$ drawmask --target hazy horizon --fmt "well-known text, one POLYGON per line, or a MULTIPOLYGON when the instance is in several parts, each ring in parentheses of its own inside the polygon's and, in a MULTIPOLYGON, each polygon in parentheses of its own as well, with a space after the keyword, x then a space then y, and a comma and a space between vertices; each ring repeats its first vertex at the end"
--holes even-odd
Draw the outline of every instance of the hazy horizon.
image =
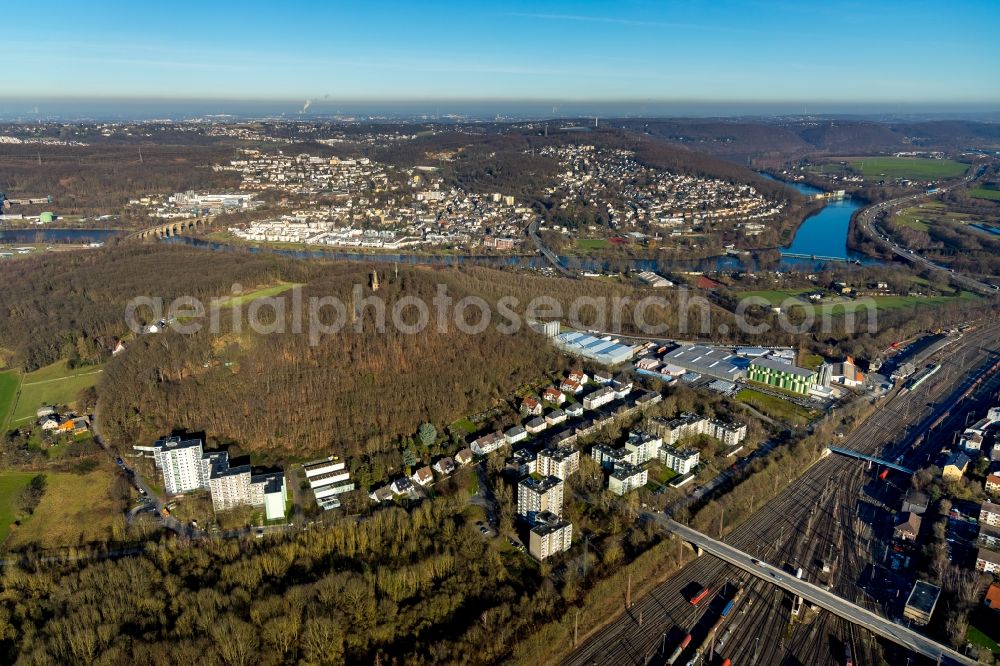
POLYGON ((361 120, 382 118, 394 120, 526 120, 600 118, 702 118, 853 117, 873 119, 909 118, 977 120, 987 122, 1000 122, 1000 103, 882 103, 816 100, 792 101, 660 100, 425 99, 322 100, 305 102, 289 99, 188 99, 117 97, 47 97, 0 98, 0 121, 15 122, 107 120, 135 121, 164 120, 277 118, 288 120, 317 120, 351 117, 361 120))

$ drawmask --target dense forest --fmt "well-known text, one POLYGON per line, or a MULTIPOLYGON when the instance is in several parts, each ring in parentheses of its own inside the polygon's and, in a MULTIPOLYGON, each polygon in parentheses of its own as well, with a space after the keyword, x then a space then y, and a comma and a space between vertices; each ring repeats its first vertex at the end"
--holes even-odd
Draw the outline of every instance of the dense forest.
POLYGON ((502 557, 462 515, 466 502, 460 497, 424 502, 409 514, 399 507, 381 511, 359 522, 349 521, 272 541, 205 541, 192 548, 183 544, 151 545, 144 556, 74 566, 6 567, 0 579, 0 644, 4 663, 168 664, 197 663, 243 666, 288 663, 323 664, 370 663, 380 653, 384 664, 491 664, 511 648, 514 635, 540 620, 548 619, 563 600, 523 557, 502 557))
POLYGON ((629 119, 620 122, 626 127, 644 132, 670 143, 743 164, 750 160, 790 159, 807 155, 863 155, 881 152, 923 150, 960 150, 972 145, 1000 147, 1000 130, 996 124, 966 121, 884 122, 840 118, 835 120, 792 120, 769 122, 763 121, 720 119, 629 119))
POLYGON ((229 293, 235 282, 248 287, 277 280, 304 281, 317 269, 314 265, 265 254, 212 253, 176 246, 123 245, 84 252, 42 253, 16 261, 0 262, 0 346, 0 363, 30 371, 65 357, 86 364, 107 359, 115 339, 128 333, 124 316, 126 304, 136 296, 162 296, 167 302, 181 295, 203 297, 229 293))
MULTIPOLYGON (((240 441, 248 450, 304 455, 333 451, 355 453, 380 449, 425 421, 441 425, 489 406, 514 389, 545 371, 562 367, 563 361, 550 345, 541 344, 538 335, 523 329, 515 335, 504 335, 491 326, 479 334, 464 333, 449 322, 442 332, 435 318, 423 333, 409 334, 389 323, 379 332, 376 307, 356 304, 362 315, 354 323, 311 343, 306 326, 302 334, 272 335, 225 329, 218 335, 205 330, 193 335, 145 336, 133 342, 127 353, 109 363, 101 387, 101 423, 111 441, 148 440, 175 427, 207 431, 218 437, 240 441)), ((455 301, 469 294, 458 281, 428 270, 408 271, 384 278, 378 296, 385 299, 388 314, 401 299, 419 299, 430 305, 436 294, 436 282, 443 277, 455 301)), ((332 296, 350 304, 354 285, 367 283, 367 273, 361 265, 329 265, 303 289, 303 299, 332 296)))
POLYGON ((29 207, 16 211, 27 214, 51 209, 62 215, 120 215, 124 224, 148 225, 148 218, 130 218, 127 204, 130 199, 152 194, 170 194, 191 189, 235 189, 240 183, 235 173, 213 171, 211 165, 233 157, 235 148, 225 145, 175 145, 156 143, 145 143, 140 145, 41 146, 28 144, 17 145, 5 144, 0 149, 0 192, 6 192, 12 197, 33 197, 52 196, 53 204, 29 207))

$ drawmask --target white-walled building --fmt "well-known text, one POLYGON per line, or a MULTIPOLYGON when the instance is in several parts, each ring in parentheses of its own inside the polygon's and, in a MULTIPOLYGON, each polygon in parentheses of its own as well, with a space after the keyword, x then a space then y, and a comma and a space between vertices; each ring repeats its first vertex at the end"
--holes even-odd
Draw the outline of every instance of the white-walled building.
POLYGON ((578 471, 580 464, 580 451, 570 446, 562 446, 552 449, 544 449, 538 453, 536 463, 536 471, 543 476, 551 476, 565 480, 578 471))
POLYGON ((529 553, 538 560, 543 560, 550 556, 570 550, 572 540, 572 524, 562 519, 557 515, 550 512, 541 512, 536 518, 536 524, 531 528, 529 536, 529 553))
POLYGON ((721 441, 729 447, 744 441, 747 430, 746 424, 736 422, 730 423, 710 419, 691 413, 685 413, 672 420, 656 419, 652 422, 656 431, 663 439, 663 444, 674 446, 680 439, 705 434, 721 441))
POLYGON ((162 471, 165 491, 168 495, 184 493, 208 487, 203 482, 203 468, 202 464, 203 450, 203 444, 201 440, 183 440, 179 437, 173 436, 163 438, 155 443, 153 449, 153 455, 156 468, 162 471))
POLYGON ((596 409, 615 400, 615 395, 614 391, 611 387, 605 386, 595 391, 584 397, 583 402, 584 408, 589 410, 596 409))
POLYGON ((228 453, 224 451, 204 451, 202 440, 186 440, 173 436, 160 439, 151 446, 134 446, 139 452, 152 453, 157 468, 162 471, 165 489, 168 494, 176 494, 206 489, 210 494, 215 511, 225 511, 241 506, 263 506, 268 520, 282 519, 285 515, 286 491, 283 472, 266 473, 254 476, 249 465, 230 467, 228 453))
POLYGON ((698 463, 700 459, 700 451, 693 449, 678 449, 665 445, 659 449, 659 458, 665 465, 679 474, 685 474, 691 471, 698 463))
POLYGON ((616 495, 623 496, 628 493, 645 485, 648 481, 648 469, 643 465, 638 466, 625 462, 620 462, 614 469, 609 477, 608 484, 609 490, 616 495))
POLYGON ((354 490, 356 486, 354 482, 350 480, 350 474, 346 469, 346 464, 334 455, 329 457, 308 463, 303 466, 305 476, 313 492, 318 506, 326 510, 340 506, 339 494, 354 490))
POLYGON ((209 486, 214 510, 219 511, 229 510, 240 506, 246 506, 251 505, 250 489, 251 481, 251 471, 249 465, 227 467, 213 469, 209 482, 209 486))
POLYGON ((562 480, 553 476, 538 478, 529 476, 519 482, 517 496, 517 513, 533 522, 538 514, 546 511, 558 515, 562 515, 564 484, 562 480))
POLYGON ((640 465, 656 458, 660 447, 664 443, 661 437, 638 431, 636 432, 631 432, 625 446, 626 451, 630 453, 630 462, 634 465, 640 465))

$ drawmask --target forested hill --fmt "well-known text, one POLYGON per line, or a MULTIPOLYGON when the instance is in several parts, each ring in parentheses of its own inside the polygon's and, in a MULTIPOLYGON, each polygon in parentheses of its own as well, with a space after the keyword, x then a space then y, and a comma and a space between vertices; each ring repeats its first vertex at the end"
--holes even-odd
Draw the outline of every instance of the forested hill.
MULTIPOLYGON (((416 298, 430 305, 437 292, 433 271, 419 270, 384 278, 378 296, 385 299, 389 320, 383 331, 377 330, 377 308, 356 302, 360 332, 350 323, 311 342, 307 331, 269 334, 225 329, 220 335, 205 331, 192 335, 167 334, 139 338, 125 353, 108 364, 100 389, 102 427, 112 441, 146 441, 174 428, 208 431, 215 437, 240 442, 245 449, 280 456, 304 456, 330 450, 359 454, 383 449, 425 421, 442 425, 490 406, 513 389, 549 370, 562 367, 558 355, 532 332, 504 335, 491 326, 479 334, 463 333, 451 324, 443 333, 434 322, 419 334, 402 331, 392 324, 391 309, 402 298, 416 298)), ((303 299, 333 296, 346 304, 350 313, 354 285, 367 283, 364 267, 356 265, 324 265, 324 271, 303 288, 303 299)), ((456 301, 469 293, 454 282, 448 292, 456 301)))
MULTIPOLYGON (((565 369, 571 362, 523 323, 514 334, 497 330, 506 321, 493 304, 505 296, 518 299, 510 308, 521 316, 530 300, 541 295, 561 305, 565 314, 576 297, 628 299, 622 314, 627 329, 638 297, 630 285, 534 276, 479 268, 457 269, 409 268, 384 275, 377 296, 384 300, 389 319, 383 331, 376 330, 376 307, 351 297, 355 285, 367 285, 368 268, 359 264, 325 264, 302 289, 303 298, 334 296, 362 313, 352 322, 311 342, 307 330, 297 335, 289 323, 284 334, 255 333, 245 324, 237 334, 224 316, 220 333, 146 335, 132 341, 127 352, 108 363, 100 388, 102 430, 111 441, 147 441, 176 428, 210 433, 216 439, 237 442, 245 449, 273 459, 314 455, 333 450, 351 454, 371 454, 393 449, 422 422, 431 422, 443 431, 452 421, 499 406, 516 406, 514 392, 526 383, 565 369), (457 329, 452 308, 441 321, 433 302, 440 286, 455 303, 467 296, 480 296, 492 306, 491 323, 478 333, 457 329), (418 299, 430 305, 430 324, 420 333, 397 329, 390 314, 402 299, 418 299)), ((677 331, 677 307, 652 308, 645 314, 650 322, 667 322, 677 331)), ((601 325, 588 308, 579 317, 598 326, 609 326, 610 313, 601 325)), ((478 310, 471 307, 466 320, 478 322, 478 310)), ((687 315, 695 322, 702 311, 693 307, 687 315)), ((500 420, 490 427, 507 428, 515 423, 500 420)), ((372 296, 364 286, 362 299, 372 296)))
MULTIPOLYGON (((348 325, 311 343, 307 319, 297 334, 291 323, 294 312, 286 299, 286 333, 255 332, 247 325, 233 331, 231 306, 221 318, 219 332, 132 334, 125 323, 126 304, 134 297, 162 298, 165 304, 184 294, 204 300, 229 295, 235 283, 246 291, 288 283, 300 284, 302 298, 334 296, 350 305, 355 284, 366 290, 371 267, 360 263, 302 262, 266 254, 220 253, 166 245, 120 246, 84 252, 42 254, 0 265, 0 277, 10 286, 0 292, 0 344, 10 365, 31 370, 64 358, 73 364, 106 362, 99 390, 103 433, 114 443, 150 440, 177 428, 203 431, 263 455, 277 458, 303 456, 335 449, 359 454, 389 448, 426 420, 443 428, 453 421, 511 399, 513 391, 551 371, 561 371, 569 361, 524 326, 512 335, 496 330, 503 321, 494 305, 503 296, 519 299, 514 309, 522 317, 529 300, 540 295, 556 300, 567 314, 572 300, 579 296, 632 299, 622 315, 627 330, 640 292, 626 284, 552 278, 482 268, 440 269, 413 267, 383 277, 379 293, 389 314, 401 298, 417 298, 431 305, 440 284, 455 302, 468 295, 480 296, 492 305, 493 323, 479 334, 464 333, 450 323, 441 332, 436 317, 422 333, 408 334, 389 323, 382 332, 374 327, 375 306, 362 306, 361 329, 348 325), (125 337, 126 353, 112 357, 111 348, 118 337, 125 337)), ((678 308, 652 308, 645 314, 651 323, 665 322, 677 331, 678 308)), ((581 318, 603 329, 609 322, 596 322, 588 309, 581 318)), ((694 323, 702 313, 694 307, 687 314, 694 323)), ((245 319, 252 300, 237 308, 245 319)), ((143 309, 142 322, 156 321, 143 309)))
POLYGON ((316 266, 267 254, 214 253, 176 246, 157 245, 111 247, 86 252, 42 253, 14 261, 0 262, 0 357, 8 365, 30 371, 64 358, 86 363, 99 362, 107 357, 115 339, 128 333, 124 315, 128 300, 140 296, 163 297, 167 302, 181 295, 191 295, 200 298, 228 294, 236 283, 249 287, 278 280, 305 281, 317 270, 316 266))
POLYGON ((621 122, 626 127, 677 146, 744 164, 749 160, 761 158, 793 159, 807 154, 846 155, 862 155, 882 152, 924 150, 960 150, 971 146, 1000 147, 1000 124, 965 121, 886 122, 850 119, 757 121, 740 119, 630 119, 621 122))

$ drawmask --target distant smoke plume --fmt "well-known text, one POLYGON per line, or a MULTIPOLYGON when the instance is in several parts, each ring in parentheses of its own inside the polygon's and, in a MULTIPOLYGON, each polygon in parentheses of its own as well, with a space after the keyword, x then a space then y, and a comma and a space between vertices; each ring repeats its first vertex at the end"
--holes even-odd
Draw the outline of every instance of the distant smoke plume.
POLYGON ((304 113, 308 110, 312 103, 312 100, 306 99, 300 113, 304 113))

